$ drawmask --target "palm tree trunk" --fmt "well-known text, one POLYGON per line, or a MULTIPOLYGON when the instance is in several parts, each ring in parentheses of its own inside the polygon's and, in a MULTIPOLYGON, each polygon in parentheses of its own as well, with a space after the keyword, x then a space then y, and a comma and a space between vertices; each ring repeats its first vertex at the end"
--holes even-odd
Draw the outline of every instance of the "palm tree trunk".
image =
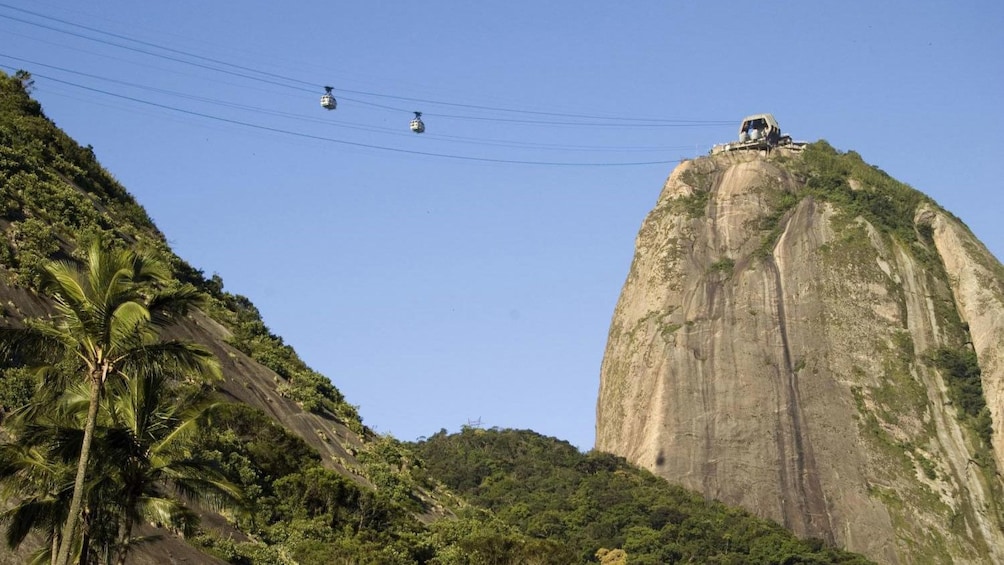
POLYGON ((78 565, 88 565, 89 557, 89 549, 90 537, 86 530, 85 530, 83 534, 80 555, 78 562, 78 565))
POLYGON ((116 565, 124 565, 126 562, 127 548, 123 547, 118 549, 118 555, 116 565))
POLYGON ((127 508, 121 532, 117 549, 117 565, 124 565, 126 561, 126 557, 129 550, 129 544, 133 522, 129 509, 134 508, 135 502, 131 500, 127 508))
MULTIPOLYGON (((101 388, 104 381, 104 375, 92 374, 88 413, 86 420, 72 499, 66 521, 63 526, 59 551, 55 565, 68 565, 70 557, 70 551, 73 544, 74 530, 80 516, 90 449, 96 424, 101 388)), ((104 367, 101 373, 106 373, 108 367, 104 367)))

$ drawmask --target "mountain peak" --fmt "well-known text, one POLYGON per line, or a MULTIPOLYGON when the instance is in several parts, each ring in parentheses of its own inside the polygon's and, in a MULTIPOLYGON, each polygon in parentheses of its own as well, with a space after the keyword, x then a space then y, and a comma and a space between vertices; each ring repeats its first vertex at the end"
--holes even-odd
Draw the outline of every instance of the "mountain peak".
POLYGON ((1004 269, 961 223, 920 192, 898 182, 853 152, 841 153, 822 141, 799 150, 734 151, 683 162, 674 170, 637 236, 635 257, 614 314, 602 367, 597 414, 597 448, 618 454, 671 480, 776 520, 803 536, 822 538, 884 562, 977 562, 1004 561, 999 468, 1004 458, 1001 426, 1004 374, 1000 361, 1004 334, 1004 269))

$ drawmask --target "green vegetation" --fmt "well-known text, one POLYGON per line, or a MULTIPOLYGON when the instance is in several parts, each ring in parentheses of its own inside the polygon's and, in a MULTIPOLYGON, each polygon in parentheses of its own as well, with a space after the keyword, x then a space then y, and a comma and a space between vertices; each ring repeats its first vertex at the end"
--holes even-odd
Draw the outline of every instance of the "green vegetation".
POLYGON ((735 261, 728 257, 723 257, 710 265, 709 272, 713 274, 717 274, 726 279, 732 276, 735 265, 735 261))
POLYGON ((682 327, 682 325, 677 323, 668 322, 660 326, 660 333, 664 340, 670 340, 672 335, 682 327))
MULTIPOLYGON (((90 450, 96 428, 101 397, 107 384, 143 377, 149 373, 169 372, 181 376, 203 375, 210 377, 219 375, 219 366, 204 347, 176 341, 159 341, 159 331, 186 313, 197 297, 194 288, 185 286, 167 289, 168 271, 158 263, 126 251, 106 252, 96 245, 91 248, 86 267, 79 269, 70 263, 51 263, 43 270, 42 287, 55 303, 58 316, 55 321, 29 321, 26 328, 0 328, 0 358, 4 363, 40 367, 44 373, 51 374, 71 363, 70 377, 88 385, 87 412, 81 441, 76 474, 66 522, 59 534, 59 554, 55 562, 59 565, 68 563, 83 505, 90 450)), ((42 378, 41 386, 62 389, 64 384, 42 378)), ((89 535, 86 519, 79 534, 86 539, 89 535)))
POLYGON ((758 229, 767 232, 754 254, 760 257, 768 256, 784 230, 783 218, 805 195, 835 204, 840 212, 840 221, 845 224, 861 217, 883 232, 890 234, 905 242, 915 242, 920 239, 914 225, 913 218, 919 204, 927 200, 922 193, 894 179, 876 167, 869 165, 853 150, 842 154, 825 141, 821 140, 806 146, 805 150, 795 159, 775 158, 777 162, 793 173, 805 188, 796 193, 769 186, 764 188, 767 207, 771 211, 759 221, 758 229))
MULTIPOLYGON (((99 455, 90 459, 82 525, 73 553, 82 555, 73 561, 83 563, 124 563, 130 551, 144 540, 132 536, 137 523, 159 522, 191 535, 194 531, 198 517, 172 493, 184 492, 188 501, 200 501, 208 507, 236 506, 241 495, 217 473, 209 462, 191 456, 191 435, 202 425, 213 406, 203 389, 174 385, 165 374, 143 371, 128 381, 113 380, 100 404, 92 449, 99 455)), ((16 503, 1 516, 7 527, 7 542, 12 548, 21 544, 32 530, 37 531, 50 542, 39 551, 39 558, 53 559, 61 528, 69 513, 72 492, 65 486, 72 482, 89 405, 88 385, 75 382, 65 392, 44 390, 27 406, 4 423, 10 440, 0 447, 0 479, 6 499, 16 503)))
MULTIPOLYGON (((837 205, 841 213, 841 220, 846 226, 855 218, 863 218, 887 237, 906 245, 910 253, 924 268, 929 285, 934 291, 931 297, 936 316, 947 337, 948 344, 926 354, 925 362, 941 370, 946 378, 950 397, 959 410, 960 416, 985 444, 989 445, 992 426, 980 380, 980 372, 975 353, 967 344, 971 341, 968 330, 959 318, 951 292, 946 283, 948 276, 933 244, 933 228, 926 224, 915 225, 914 216, 919 206, 929 200, 921 193, 889 176, 879 168, 869 165, 855 152, 840 153, 823 140, 809 145, 793 165, 793 171, 805 182, 807 193, 837 205)), ((853 227, 845 231, 842 249, 847 253, 857 251, 859 256, 846 258, 849 265, 872 265, 874 250, 862 228, 853 227)), ((902 288, 887 280, 891 296, 902 296, 902 288)), ((913 361, 912 343, 908 345, 907 363, 913 361)), ((906 320, 906 305, 901 304, 902 319, 906 320)))
POLYGON ((940 370, 944 376, 950 398, 959 410, 960 417, 967 419, 985 444, 990 446, 992 431, 992 422, 983 391, 981 379, 981 372, 975 352, 966 345, 959 349, 943 346, 928 353, 925 357, 925 361, 940 370))
POLYGON ((704 170, 699 162, 691 162, 691 167, 682 173, 680 178, 682 182, 700 191, 705 192, 710 191, 712 187, 714 169, 704 170))
POLYGON ((710 201, 714 170, 702 168, 706 162, 694 161, 689 169, 685 170, 680 177, 681 181, 692 188, 691 194, 678 197, 670 201, 670 209, 677 212, 686 214, 689 218, 696 218, 703 217, 707 211, 707 206, 710 201))
POLYGON ((287 551, 302 565, 328 563, 332 554, 360 556, 358 563, 414 563, 427 561, 431 549, 418 539, 423 528, 402 505, 394 501, 395 493, 372 489, 323 466, 317 452, 258 410, 242 405, 225 405, 218 410, 211 426, 204 427, 197 441, 199 456, 217 464, 226 478, 240 487, 247 499, 247 511, 234 517, 237 527, 261 541, 233 543, 207 531, 198 539, 198 543, 220 557, 235 563, 281 563, 277 556, 287 551))
POLYGON ((760 218, 757 226, 759 230, 767 232, 762 238, 761 242, 754 255, 761 258, 769 256, 785 229, 785 225, 782 221, 791 209, 795 207, 800 200, 800 196, 776 186, 765 186, 763 191, 769 213, 760 218))
POLYGON ((845 227, 860 216, 882 232, 908 243, 919 241, 923 236, 917 233, 923 229, 914 227, 913 218, 919 204, 928 200, 923 194, 891 178, 883 171, 864 162, 856 152, 840 153, 823 140, 807 145, 803 152, 793 159, 780 155, 772 159, 790 173, 805 187, 794 193, 772 182, 761 188, 767 213, 750 226, 764 233, 752 256, 763 258, 769 256, 785 228, 784 218, 806 195, 835 204, 840 213, 835 220, 845 227))
POLYGON ((844 214, 852 218, 860 216, 881 230, 894 234, 902 241, 911 242, 918 240, 913 219, 918 206, 927 199, 922 193, 894 179, 880 169, 864 162, 860 155, 853 151, 841 153, 822 140, 807 146, 793 166, 793 171, 804 183, 808 193, 823 200, 837 204, 844 214))
POLYGON ((225 321, 232 331, 230 344, 264 366, 274 371, 286 381, 277 386, 280 394, 299 403, 303 409, 314 413, 333 416, 358 433, 363 433, 362 421, 355 407, 350 405, 328 379, 308 367, 298 356, 294 350, 283 342, 282 338, 272 333, 264 323, 257 308, 245 297, 222 292, 222 280, 214 276, 213 302, 208 309, 215 319, 225 321))
POLYGON ((593 563, 600 550, 622 549, 631 564, 700 563, 868 563, 865 559, 826 546, 817 540, 800 541, 778 525, 704 498, 626 463, 622 458, 599 452, 582 454, 570 444, 527 431, 505 430, 484 430, 469 428, 450 436, 443 431, 414 446, 424 460, 426 477, 435 477, 479 507, 492 511, 499 519, 531 535, 555 540, 567 546, 575 555, 574 563, 593 563))
POLYGON ((692 194, 679 197, 671 201, 672 209, 677 211, 681 211, 691 218, 698 218, 704 216, 707 210, 707 206, 710 199, 710 191, 702 190, 695 190, 692 194))
POLYGON ((242 405, 226 405, 217 412, 212 425, 202 428, 197 451, 200 457, 215 462, 227 478, 240 486, 247 495, 247 511, 235 517, 236 524, 258 541, 234 542, 207 531, 198 537, 196 542, 209 552, 232 563, 283 564, 282 555, 288 555, 303 565, 331 563, 332 555, 347 555, 355 559, 345 563, 459 565, 536 563, 562 565, 573 562, 569 549, 558 541, 529 533, 484 509, 459 505, 456 518, 445 518, 427 526, 415 519, 415 514, 429 509, 415 494, 424 486, 431 488, 437 481, 409 446, 385 437, 369 446, 369 456, 361 458, 368 468, 380 470, 368 475, 377 485, 376 490, 322 466, 318 453, 257 410, 242 405))
POLYGON ((282 339, 268 331, 259 313, 247 298, 225 292, 221 277, 208 278, 172 253, 165 239, 139 204, 96 160, 91 147, 81 147, 44 116, 39 105, 24 91, 31 75, 9 77, 0 73, 0 226, 3 230, 0 244, 0 279, 39 291, 45 265, 52 259, 81 259, 92 242, 111 249, 132 249, 170 265, 175 285, 189 284, 208 296, 206 312, 233 332, 233 345, 277 373, 285 380, 276 386, 286 396, 300 403, 306 410, 336 418, 359 433, 363 428, 359 415, 327 378, 310 369, 282 339))
POLYGON ((0 222, 10 223, 0 243, 0 262, 10 269, 8 276, 25 285, 34 286, 40 281, 41 267, 56 252, 68 252, 70 243, 97 239, 122 246, 127 241, 141 247, 166 250, 166 244, 144 211, 112 177, 98 165, 90 147, 82 148, 44 116, 38 103, 28 97, 22 80, 0 74, 0 213, 0 222), (94 206, 99 199, 102 207, 94 206))

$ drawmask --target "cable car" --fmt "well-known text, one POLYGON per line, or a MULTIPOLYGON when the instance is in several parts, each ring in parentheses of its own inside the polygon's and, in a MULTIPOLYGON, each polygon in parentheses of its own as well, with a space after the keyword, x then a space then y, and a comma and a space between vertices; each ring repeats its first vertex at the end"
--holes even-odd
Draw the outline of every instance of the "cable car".
POLYGON ((410 123, 410 129, 414 132, 419 134, 425 132, 425 126, 421 118, 422 113, 418 111, 414 112, 415 116, 410 123))
POLYGON ((337 102, 335 98, 332 93, 333 87, 329 86, 325 86, 326 93, 320 97, 320 105, 324 108, 328 110, 334 110, 337 106, 337 102))

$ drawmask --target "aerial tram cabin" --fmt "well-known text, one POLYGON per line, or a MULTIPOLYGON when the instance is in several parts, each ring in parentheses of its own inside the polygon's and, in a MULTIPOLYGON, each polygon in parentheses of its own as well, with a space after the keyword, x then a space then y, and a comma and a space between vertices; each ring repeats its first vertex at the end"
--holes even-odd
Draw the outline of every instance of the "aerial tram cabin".
MULTIPOLYGON (((333 95, 333 87, 329 86, 325 86, 325 92, 320 99, 320 106, 328 110, 334 110, 337 106, 337 101, 333 95)), ((415 111, 414 116, 409 125, 411 131, 420 134, 425 132, 425 125, 421 118, 422 116, 422 112, 415 111)))
POLYGON ((415 117, 411 120, 410 125, 411 131, 419 134, 425 132, 425 127, 424 123, 421 118, 422 112, 414 111, 415 117))
POLYGON ((775 118, 770 114, 755 114, 745 118, 740 126, 739 137, 740 142, 764 140, 771 146, 776 145, 781 137, 781 130, 775 118))
POLYGON ((329 86, 325 86, 326 93, 321 96, 320 101, 320 105, 324 108, 328 110, 334 110, 337 106, 337 102, 335 98, 332 93, 333 87, 329 86))
POLYGON ((710 151, 711 155, 740 150, 770 151, 776 147, 783 147, 795 151, 800 151, 807 143, 802 141, 793 141, 790 135, 783 134, 778 123, 771 113, 749 115, 740 124, 738 141, 714 145, 710 151))

